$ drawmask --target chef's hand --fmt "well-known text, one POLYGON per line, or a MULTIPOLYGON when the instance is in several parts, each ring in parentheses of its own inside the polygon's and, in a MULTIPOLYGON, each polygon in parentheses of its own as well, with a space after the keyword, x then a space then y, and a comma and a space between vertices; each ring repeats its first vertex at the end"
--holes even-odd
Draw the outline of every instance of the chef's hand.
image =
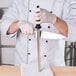
POLYGON ((35 13, 35 20, 40 20, 40 23, 50 23, 54 24, 55 23, 57 18, 55 14, 50 13, 48 10, 41 8, 39 9, 41 10, 36 10, 35 13))
POLYGON ((34 32, 32 23, 28 22, 24 20, 23 21, 19 21, 19 23, 18 24, 20 29, 23 34, 28 35, 32 35, 33 33, 34 32))

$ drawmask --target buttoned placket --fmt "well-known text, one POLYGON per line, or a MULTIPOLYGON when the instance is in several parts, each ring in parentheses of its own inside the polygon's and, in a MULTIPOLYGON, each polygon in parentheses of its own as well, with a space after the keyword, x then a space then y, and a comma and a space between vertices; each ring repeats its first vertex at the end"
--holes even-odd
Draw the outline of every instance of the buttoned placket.
POLYGON ((42 67, 46 67, 48 64, 47 58, 48 56, 48 52, 47 48, 48 44, 49 41, 46 39, 44 39, 40 42, 42 42, 41 45, 42 48, 41 49, 42 61, 42 67))
MULTIPOLYGON (((41 62, 45 63, 43 62, 46 61, 47 57, 47 54, 43 52, 48 50, 41 50, 41 60, 44 60, 41 62)), ((31 19, 32 17, 32 12, 35 11, 31 9, 33 5, 30 5, 30 4, 32 0, 31 0, 29 4, 29 10, 28 8, 29 12, 29 14, 28 18, 29 16, 28 21, 31 21, 30 17, 31 19)), ((29 49, 27 53, 28 55, 28 62, 30 62, 30 58, 32 58, 32 51, 29 50, 31 49, 29 49)), ((28 48, 30 48, 31 43, 32 45, 32 39, 29 39, 28 37, 28 48)), ((50 30, 51 26, 49 25, 45 27, 47 28, 46 29, 50 30)), ((45 40, 44 43, 47 44, 48 44, 48 40, 45 40)), ((35 6, 34 7, 39 5, 40 4, 35 4, 35 6)), ((48 12, 52 13, 54 12, 50 11, 48 12)), ((34 2, 33 0, 32 4, 34 2)), ((41 44, 42 44, 42 43, 41 42, 41 44)), ((42 48, 42 47, 41 46, 41 48, 42 48)), ((43 48, 44 48, 44 47, 43 46, 43 48)), ((46 46, 46 48, 47 48, 47 47, 46 46)))
MULTIPOLYGON (((28 38, 28 53, 27 51, 28 57, 28 62, 29 64, 31 60, 32 61, 34 55, 32 54, 34 54, 33 51, 33 50, 37 51, 34 49, 29 48, 34 45, 32 45, 33 43, 33 38, 28 38)), ((30 8, 33 8, 33 4, 32 3, 34 3, 34 1, 32 2, 32 0, 28 0, 30 1, 29 4, 29 10, 28 8, 29 12, 29 14, 28 18, 29 16, 28 21, 31 22, 29 21, 34 22, 32 21, 33 15, 31 14, 35 11, 30 8), (30 4, 31 2, 31 5, 30 4)), ((34 44, 36 42, 35 40, 34 44)), ((36 54, 38 53, 34 53, 36 54)), ((34 5, 34 7, 35 7, 35 6, 34 5)), ((35 46, 36 46, 36 45, 35 44, 35 46)), ((35 55, 35 56, 36 56, 37 55, 35 55)), ((34 56, 34 58, 35 58, 35 57, 34 56)))

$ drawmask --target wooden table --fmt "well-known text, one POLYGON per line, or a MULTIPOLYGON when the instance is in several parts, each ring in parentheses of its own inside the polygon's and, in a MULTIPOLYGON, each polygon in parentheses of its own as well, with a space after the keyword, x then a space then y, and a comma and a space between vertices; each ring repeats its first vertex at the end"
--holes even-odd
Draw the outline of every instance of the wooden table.
MULTIPOLYGON (((52 68, 54 75, 55 76, 76 76, 76 67, 71 67, 67 66, 69 67, 52 67, 52 68)), ((20 69, 20 67, 18 66, 0 66, 0 76, 21 76, 20 69)))
POLYGON ((76 67, 71 67, 68 66, 64 67, 52 67, 52 68, 54 75, 55 76, 76 76, 76 67))
POLYGON ((19 66, 0 66, 0 76, 20 76, 21 74, 20 75, 20 70, 19 66))

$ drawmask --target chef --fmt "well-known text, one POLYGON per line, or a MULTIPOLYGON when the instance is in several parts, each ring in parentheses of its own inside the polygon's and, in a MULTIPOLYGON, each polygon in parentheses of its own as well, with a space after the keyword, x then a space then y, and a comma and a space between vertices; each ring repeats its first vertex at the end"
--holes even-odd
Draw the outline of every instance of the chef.
MULTIPOLYGON (((75 25, 76 23, 76 0, 12 0, 10 5, 8 9, 3 16, 1 24, 1 32, 8 37, 14 38, 12 37, 16 36, 16 43, 15 60, 15 65, 27 64, 27 63, 31 65, 32 63, 36 63, 37 57, 37 44, 36 40, 37 40, 34 34, 36 23, 35 21, 38 19, 42 20, 40 21, 41 29, 39 29, 43 31, 52 32, 58 34, 60 34, 66 37, 69 37, 71 34, 70 28, 71 30, 74 27, 76 27, 75 25), (37 5, 38 6, 40 7, 40 12, 39 14, 36 10, 37 5)), ((46 65, 55 66, 65 66, 64 56, 65 46, 65 40, 63 38, 59 39, 49 39, 45 38, 47 39, 40 39, 40 43, 41 57, 41 62, 42 64, 48 66, 46 65)))

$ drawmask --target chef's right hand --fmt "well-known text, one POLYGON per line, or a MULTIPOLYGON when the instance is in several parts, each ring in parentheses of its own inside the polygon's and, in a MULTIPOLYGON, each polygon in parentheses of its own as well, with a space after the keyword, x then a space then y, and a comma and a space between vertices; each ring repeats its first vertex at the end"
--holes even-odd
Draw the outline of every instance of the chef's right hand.
POLYGON ((28 35, 32 35, 34 33, 34 29, 32 23, 28 22, 24 20, 23 21, 19 21, 18 26, 19 24, 19 28, 23 34, 28 35))

